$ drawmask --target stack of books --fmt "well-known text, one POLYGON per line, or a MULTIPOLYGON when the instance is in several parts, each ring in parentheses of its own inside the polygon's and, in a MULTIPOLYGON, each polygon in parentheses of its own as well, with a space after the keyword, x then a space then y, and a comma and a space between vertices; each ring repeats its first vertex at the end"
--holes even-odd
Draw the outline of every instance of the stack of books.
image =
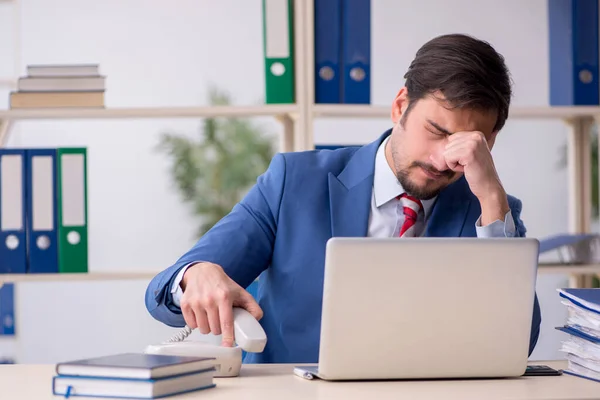
POLYGON ((18 79, 18 91, 10 93, 10 109, 35 108, 103 108, 106 78, 100 74, 98 65, 29 65, 27 69, 27 76, 18 79))
POLYGON ((57 375, 53 377, 52 389, 54 395, 119 398, 157 398, 216 387, 213 381, 215 370, 215 358, 174 356, 137 353, 120 354, 61 363, 56 365, 57 375))
POLYGON ((558 291, 562 299, 562 303, 568 308, 568 317, 566 326, 556 328, 568 334, 568 339, 562 343, 561 351, 566 353, 566 358, 568 362, 568 366, 564 373, 600 382, 600 288, 594 289, 562 289, 558 291))

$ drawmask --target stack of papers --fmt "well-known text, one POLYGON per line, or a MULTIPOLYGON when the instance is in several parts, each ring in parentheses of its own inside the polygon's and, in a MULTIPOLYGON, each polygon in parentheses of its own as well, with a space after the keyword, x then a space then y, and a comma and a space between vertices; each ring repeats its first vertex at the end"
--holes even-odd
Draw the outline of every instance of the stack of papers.
POLYGON ((600 382, 600 289, 595 289, 562 289, 558 291, 562 299, 562 303, 568 308, 568 318, 566 326, 557 328, 569 335, 567 340, 562 343, 561 351, 565 352, 569 367, 563 372, 573 375, 593 380, 600 382))

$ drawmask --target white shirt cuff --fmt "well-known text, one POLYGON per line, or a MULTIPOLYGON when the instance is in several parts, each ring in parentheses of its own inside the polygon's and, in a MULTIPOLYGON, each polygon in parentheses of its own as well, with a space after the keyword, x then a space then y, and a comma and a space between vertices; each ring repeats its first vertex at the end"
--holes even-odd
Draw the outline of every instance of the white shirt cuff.
POLYGON ((515 224, 513 218, 510 210, 505 214, 504 221, 497 220, 485 226, 481 226, 481 215, 476 222, 477 237, 482 238, 510 237, 514 237, 516 230, 515 224))
POLYGON ((180 285, 183 276, 189 267, 198 262, 191 262, 182 268, 176 277, 173 283, 171 290, 173 302, 177 307, 180 307, 180 300, 182 296, 183 291, 180 285))

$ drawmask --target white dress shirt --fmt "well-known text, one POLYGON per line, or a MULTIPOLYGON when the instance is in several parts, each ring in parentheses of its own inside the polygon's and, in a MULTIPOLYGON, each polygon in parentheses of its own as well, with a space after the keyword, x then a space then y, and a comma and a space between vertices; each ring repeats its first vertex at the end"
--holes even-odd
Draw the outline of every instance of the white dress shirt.
MULTIPOLYGON (((368 237, 390 237, 397 236, 400 228, 404 221, 404 216, 397 213, 399 201, 397 197, 405 192, 387 161, 385 155, 385 146, 389 139, 389 135, 382 143, 377 152, 375 162, 373 189, 371 200, 371 209, 368 230, 368 237)), ((501 237, 513 237, 516 230, 510 209, 503 221, 497 220, 487 226, 481 226, 481 216, 476 222, 476 230, 478 238, 501 237)), ((418 214, 418 218, 415 224, 415 230, 416 236, 423 236, 429 216, 437 198, 433 198, 429 200, 422 200, 423 210, 418 214)))
MULTIPOLYGON (((376 156, 375 163, 373 189, 371 199, 371 209, 368 227, 368 237, 392 237, 397 235, 404 221, 404 216, 397 213, 398 201, 397 196, 401 195, 404 191, 386 160, 385 155, 385 146, 390 136, 379 146, 376 156)), ((515 226, 510 209, 505 216, 504 221, 497 220, 487 226, 481 226, 481 216, 476 222, 476 230, 478 238, 501 237, 513 237, 515 233, 515 226)), ((437 197, 429 200, 421 201, 424 209, 419 212, 415 227, 416 236, 422 236, 425 231, 426 224, 437 197)), ((181 269, 174 281, 171 290, 174 304, 180 307, 180 301, 182 294, 180 283, 187 268, 194 263, 190 263, 181 269)))

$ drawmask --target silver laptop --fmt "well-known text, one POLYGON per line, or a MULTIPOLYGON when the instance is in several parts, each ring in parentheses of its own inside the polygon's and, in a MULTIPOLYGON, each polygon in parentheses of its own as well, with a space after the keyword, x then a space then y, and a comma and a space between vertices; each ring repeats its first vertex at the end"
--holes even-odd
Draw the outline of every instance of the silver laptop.
POLYGON ((348 238, 329 239, 326 250, 319 361, 315 368, 300 366, 293 371, 298 375, 310 379, 314 377, 329 380, 355 380, 502 377, 519 376, 526 372, 537 270, 539 241, 531 238, 412 238, 408 239, 348 238))

